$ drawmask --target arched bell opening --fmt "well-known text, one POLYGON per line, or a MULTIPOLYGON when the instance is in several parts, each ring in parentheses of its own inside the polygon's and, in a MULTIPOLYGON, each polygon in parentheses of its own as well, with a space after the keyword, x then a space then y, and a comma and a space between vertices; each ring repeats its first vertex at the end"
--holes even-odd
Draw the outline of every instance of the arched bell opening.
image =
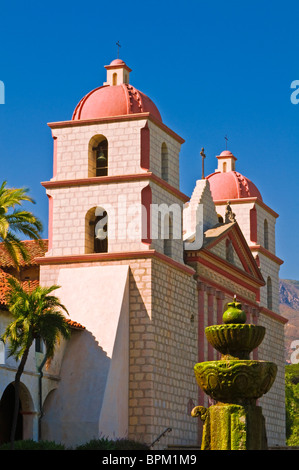
POLYGON ((101 135, 96 135, 90 140, 89 145, 88 155, 89 159, 88 164, 88 177, 108 176, 108 142, 105 136, 101 135))

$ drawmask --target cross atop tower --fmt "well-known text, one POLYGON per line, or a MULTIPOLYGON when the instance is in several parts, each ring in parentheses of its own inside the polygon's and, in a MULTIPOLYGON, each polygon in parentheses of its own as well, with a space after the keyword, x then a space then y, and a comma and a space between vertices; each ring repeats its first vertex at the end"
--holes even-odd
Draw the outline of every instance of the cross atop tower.
POLYGON ((119 40, 116 44, 118 48, 117 51, 117 58, 119 58, 119 49, 121 46, 119 42, 119 40))
POLYGON ((226 141, 226 151, 227 149, 227 141, 229 140, 227 136, 227 135, 224 137, 226 141))
POLYGON ((204 160, 206 157, 205 153, 204 152, 204 148, 202 148, 200 154, 202 158, 202 179, 206 178, 204 176, 204 160))

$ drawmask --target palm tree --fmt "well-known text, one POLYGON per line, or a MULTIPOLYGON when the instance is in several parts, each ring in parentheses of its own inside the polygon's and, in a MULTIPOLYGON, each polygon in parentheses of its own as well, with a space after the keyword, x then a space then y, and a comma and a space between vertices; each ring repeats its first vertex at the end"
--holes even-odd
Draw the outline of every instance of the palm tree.
POLYGON ((13 356, 19 363, 15 377, 15 397, 14 412, 11 433, 11 447, 14 448, 14 443, 17 421, 19 405, 19 395, 20 381, 28 356, 29 351, 35 339, 41 339, 44 343, 46 351, 45 355, 45 359, 49 360, 53 357, 56 345, 59 341, 61 336, 67 339, 70 337, 70 329, 62 310, 68 313, 66 307, 62 305, 57 297, 50 294, 60 286, 43 287, 38 286, 33 289, 27 289, 18 282, 14 277, 8 278, 9 288, 7 296, 7 306, 13 318, 12 322, 8 325, 1 339, 5 342, 9 340, 10 345, 9 352, 9 356, 13 356))
POLYGON ((7 182, 5 180, 0 187, 0 241, 3 242, 5 248, 17 267, 21 256, 26 261, 28 258, 28 253, 26 248, 20 239, 18 234, 22 234, 31 239, 40 240, 40 234, 42 230, 42 222, 29 211, 18 208, 17 206, 21 206, 23 202, 29 202, 34 203, 34 200, 27 194, 28 190, 25 188, 7 188, 6 186, 7 182))

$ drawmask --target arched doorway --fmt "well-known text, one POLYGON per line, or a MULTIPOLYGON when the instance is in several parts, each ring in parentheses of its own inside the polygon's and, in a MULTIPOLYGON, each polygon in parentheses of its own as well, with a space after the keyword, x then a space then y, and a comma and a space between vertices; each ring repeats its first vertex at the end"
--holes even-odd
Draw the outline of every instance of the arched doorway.
MULTIPOLYGON (((15 389, 13 382, 6 387, 3 393, 0 403, 0 444, 10 442, 10 435, 11 429, 14 410, 15 389)), ((22 409, 22 404, 20 399, 20 401, 16 432, 15 440, 19 440, 23 439, 23 417, 21 413, 22 409)))

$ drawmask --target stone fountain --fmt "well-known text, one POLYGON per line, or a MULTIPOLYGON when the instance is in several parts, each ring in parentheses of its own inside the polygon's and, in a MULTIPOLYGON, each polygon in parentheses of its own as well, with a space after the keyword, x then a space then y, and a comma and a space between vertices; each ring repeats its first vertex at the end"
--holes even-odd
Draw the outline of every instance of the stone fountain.
POLYGON ((215 404, 207 408, 197 405, 190 414, 194 417, 199 417, 204 422, 201 450, 258 450, 267 449, 265 422, 261 407, 256 404, 257 399, 269 391, 275 379, 277 371, 277 365, 271 362, 250 359, 250 353, 262 343, 265 333, 265 327, 246 323, 246 314, 242 309, 242 305, 234 298, 223 315, 223 324, 210 326, 204 330, 209 343, 221 354, 221 360, 203 362, 195 365, 194 370, 196 379, 199 386, 208 396, 212 398, 215 404))

